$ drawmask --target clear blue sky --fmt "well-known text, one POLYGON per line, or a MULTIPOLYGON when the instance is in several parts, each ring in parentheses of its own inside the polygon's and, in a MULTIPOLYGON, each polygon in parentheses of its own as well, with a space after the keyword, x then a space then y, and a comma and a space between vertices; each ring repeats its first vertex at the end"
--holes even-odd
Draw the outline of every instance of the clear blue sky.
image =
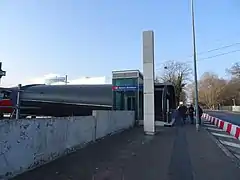
MULTIPOLYGON (((0 0, 0 59, 3 63, 3 69, 7 71, 7 77, 3 77, 3 85, 23 83, 30 78, 39 77, 49 73, 68 74, 72 79, 81 76, 110 76, 112 70, 129 69, 142 69, 141 54, 141 34, 143 30, 153 29, 155 32, 155 56, 156 68, 160 68, 161 63, 167 60, 177 60, 188 61, 192 59, 185 58, 192 54, 191 26, 190 9, 190 0, 78 0, 0 0)), ((196 22, 197 44, 198 51, 204 51, 237 42, 240 42, 240 0, 196 0, 196 22)), ((207 60, 199 61, 198 71, 200 76, 204 71, 213 71, 224 77, 225 72, 225 68, 230 67, 232 63, 240 60, 240 52, 207 60)), ((240 45, 231 48, 203 55, 201 57, 206 57, 220 53, 240 49, 240 45)))

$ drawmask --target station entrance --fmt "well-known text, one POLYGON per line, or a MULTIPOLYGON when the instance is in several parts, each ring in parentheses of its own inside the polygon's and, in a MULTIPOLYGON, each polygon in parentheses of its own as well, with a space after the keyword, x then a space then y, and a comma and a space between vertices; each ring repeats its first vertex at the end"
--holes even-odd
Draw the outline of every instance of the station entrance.
POLYGON ((112 74, 112 82, 113 88, 112 86, 113 94, 113 110, 128 110, 135 111, 135 114, 136 120, 142 120, 143 118, 143 76, 139 70, 129 70, 125 71, 113 71, 112 74))
MULTIPOLYGON (((143 103, 144 99, 143 84, 143 77, 142 73, 138 70, 129 70, 125 71, 113 71, 112 74, 112 100, 113 100, 112 104, 113 110, 124 110, 135 111, 135 118, 138 122, 138 120, 143 120, 143 109, 144 104, 143 103)), ((170 83, 154 83, 154 111, 155 121, 160 121, 167 122, 171 121, 171 114, 176 107, 175 91, 174 86, 170 83)))

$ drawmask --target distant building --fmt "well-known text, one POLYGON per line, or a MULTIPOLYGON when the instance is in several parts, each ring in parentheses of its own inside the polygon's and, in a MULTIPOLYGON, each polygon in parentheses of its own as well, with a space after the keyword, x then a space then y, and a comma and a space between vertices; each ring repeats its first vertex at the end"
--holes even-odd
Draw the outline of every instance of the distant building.
POLYGON ((83 77, 76 79, 70 80, 72 79, 67 79, 67 77, 61 76, 58 76, 54 77, 45 79, 45 84, 52 85, 60 85, 69 84, 73 85, 88 84, 105 84, 107 83, 106 78, 107 77, 83 77))
POLYGON ((111 84, 111 78, 103 76, 99 77, 81 77, 74 79, 72 79, 66 76, 62 76, 58 74, 48 74, 43 77, 37 78, 36 78, 29 80, 30 81, 25 84, 39 84, 56 85, 60 85, 69 84, 73 85, 88 84, 111 84))
POLYGON ((73 80, 69 80, 69 83, 67 84, 77 84, 75 85, 80 84, 105 84, 107 83, 106 78, 107 77, 83 77, 73 80))
POLYGON ((45 84, 49 85, 58 84, 67 84, 67 77, 66 76, 64 77, 57 76, 55 77, 45 79, 45 84))

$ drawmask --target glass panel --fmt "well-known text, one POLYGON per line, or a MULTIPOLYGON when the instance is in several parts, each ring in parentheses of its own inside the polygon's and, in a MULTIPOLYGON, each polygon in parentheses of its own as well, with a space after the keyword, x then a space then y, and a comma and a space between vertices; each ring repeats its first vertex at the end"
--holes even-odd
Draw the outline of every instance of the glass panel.
POLYGON ((0 99, 3 99, 4 97, 4 93, 1 92, 0 95, 0 99))
POLYGON ((126 110, 134 110, 132 111, 137 110, 136 107, 136 101, 135 100, 136 98, 132 96, 128 97, 126 97, 125 100, 126 106, 126 110))
MULTIPOLYGON (((114 109, 117 110, 131 110, 135 111, 136 120, 137 119, 143 120, 143 88, 139 88, 141 89, 135 89, 129 90, 131 89, 120 91, 116 90, 115 92, 114 90, 114 95, 113 99, 114 103, 114 109)), ((140 83, 138 78, 127 78, 123 79, 114 79, 112 80, 113 86, 138 86, 138 81, 140 84, 139 83, 140 87, 142 85, 142 81, 140 81, 140 83)))
POLYGON ((123 79, 114 79, 113 81, 113 85, 116 86, 132 86, 137 85, 137 78, 127 78, 123 79))
POLYGON ((132 99, 133 98, 129 97, 127 99, 127 110, 132 110, 132 99))
POLYGON ((115 103, 115 109, 118 110, 124 110, 124 93, 122 92, 115 92, 116 96, 115 103))
POLYGON ((0 94, 0 99, 9 99, 10 97, 10 92, 5 91, 1 91, 0 94))
POLYGON ((132 105, 131 110, 136 110, 137 112, 137 107, 135 106, 137 106, 136 102, 136 98, 134 97, 132 97, 132 105))
POLYGON ((139 119, 142 120, 143 120, 143 91, 139 91, 139 119))

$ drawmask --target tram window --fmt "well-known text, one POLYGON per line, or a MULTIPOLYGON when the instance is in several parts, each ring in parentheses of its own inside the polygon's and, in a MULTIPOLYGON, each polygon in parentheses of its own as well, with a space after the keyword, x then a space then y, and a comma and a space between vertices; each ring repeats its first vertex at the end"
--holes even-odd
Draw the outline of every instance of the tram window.
POLYGON ((10 92, 2 91, 0 94, 0 99, 10 99, 10 92))

